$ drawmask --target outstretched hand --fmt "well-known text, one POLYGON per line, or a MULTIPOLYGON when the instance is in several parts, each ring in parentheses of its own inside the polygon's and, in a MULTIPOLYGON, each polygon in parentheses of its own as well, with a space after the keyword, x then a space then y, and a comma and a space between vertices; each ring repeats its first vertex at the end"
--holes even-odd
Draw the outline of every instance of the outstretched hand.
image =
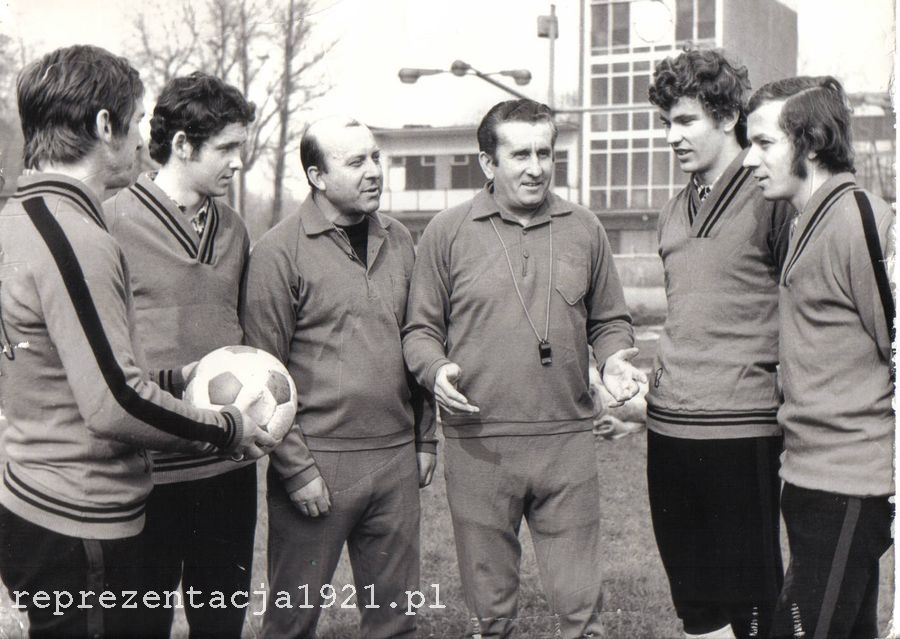
POLYGON ((641 383, 648 383, 647 376, 630 362, 639 352, 639 348, 633 347, 617 351, 608 357, 603 368, 602 379, 604 385, 613 398, 608 404, 609 407, 620 406, 639 393, 641 383))

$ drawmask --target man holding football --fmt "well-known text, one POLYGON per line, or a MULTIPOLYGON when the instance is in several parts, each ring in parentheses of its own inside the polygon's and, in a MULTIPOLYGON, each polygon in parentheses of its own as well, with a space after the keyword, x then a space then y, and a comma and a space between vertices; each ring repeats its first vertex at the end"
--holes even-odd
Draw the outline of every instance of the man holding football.
MULTIPOLYGON (((235 172, 241 169, 241 151, 256 109, 235 88, 208 74, 198 72, 170 80, 160 92, 150 123, 149 155, 162 166, 158 172, 145 174, 104 204, 111 235, 118 241, 130 265, 135 301, 135 330, 152 369, 181 367, 220 347, 243 343, 243 335, 238 316, 239 291, 249 252, 249 239, 243 220, 223 200, 235 172)), ((184 590, 239 592, 249 589, 257 506, 256 464, 251 460, 236 461, 208 454, 153 452, 154 489, 147 502, 147 522, 140 538, 145 591, 160 593, 175 590, 181 580, 184 590)), ((193 637, 240 638, 245 610, 239 607, 186 606, 185 613, 193 637)), ((168 637, 174 614, 173 607, 140 607, 139 626, 145 636, 168 637)))

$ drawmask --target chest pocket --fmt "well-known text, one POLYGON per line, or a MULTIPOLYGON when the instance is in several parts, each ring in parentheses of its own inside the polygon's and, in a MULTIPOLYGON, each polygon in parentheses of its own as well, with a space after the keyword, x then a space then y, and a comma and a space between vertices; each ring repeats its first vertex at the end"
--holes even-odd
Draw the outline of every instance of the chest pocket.
POLYGON ((556 258, 556 277, 555 288, 569 305, 574 305, 584 298, 588 285, 588 261, 586 257, 574 255, 563 255, 556 258))

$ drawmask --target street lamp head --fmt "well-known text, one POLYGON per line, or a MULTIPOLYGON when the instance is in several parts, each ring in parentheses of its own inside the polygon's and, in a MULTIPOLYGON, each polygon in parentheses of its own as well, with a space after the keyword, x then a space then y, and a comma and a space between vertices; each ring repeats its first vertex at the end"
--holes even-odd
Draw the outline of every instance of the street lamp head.
POLYGON ((420 77, 427 75, 433 75, 444 72, 443 70, 437 69, 409 68, 401 68, 398 72, 398 77, 402 83, 411 84, 415 83, 420 77))
POLYGON ((459 60, 455 60, 451 65, 450 70, 454 75, 461 77, 467 74, 472 67, 467 63, 463 61, 459 60))
POLYGON ((500 74, 513 78, 516 84, 521 86, 526 85, 531 81, 532 75, 530 71, 526 69, 515 69, 500 71, 500 74))

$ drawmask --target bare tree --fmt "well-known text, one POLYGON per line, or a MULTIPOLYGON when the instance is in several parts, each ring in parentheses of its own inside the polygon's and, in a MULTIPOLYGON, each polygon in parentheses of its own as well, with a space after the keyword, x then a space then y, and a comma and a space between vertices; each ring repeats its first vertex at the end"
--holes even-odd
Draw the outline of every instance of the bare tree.
POLYGON ((133 23, 141 46, 133 59, 151 75, 150 84, 158 88, 173 77, 198 69, 217 76, 237 86, 247 98, 255 101, 257 106, 256 118, 249 128, 248 140, 242 152, 243 171, 239 174, 236 194, 231 194, 232 201, 241 215, 246 215, 246 174, 252 170, 260 158, 274 151, 276 170, 275 186, 279 212, 284 172, 283 154, 289 153, 297 134, 290 121, 301 107, 299 96, 306 101, 325 92, 328 88, 306 80, 310 68, 322 58, 330 47, 307 57, 306 47, 311 26, 307 19, 311 0, 279 0, 272 10, 260 0, 207 0, 206 4, 199 6, 186 1, 171 15, 161 21, 156 13, 139 15, 133 23))
POLYGON ((297 115, 312 101, 326 93, 331 88, 320 76, 313 82, 309 81, 310 72, 322 59, 333 46, 333 42, 312 54, 307 53, 311 24, 308 18, 311 5, 310 0, 286 0, 278 24, 280 28, 280 39, 281 75, 276 95, 277 113, 277 137, 274 148, 273 169, 273 194, 271 212, 271 224, 277 223, 283 216, 283 199, 286 158, 296 150, 295 145, 300 134, 297 126, 297 115))

